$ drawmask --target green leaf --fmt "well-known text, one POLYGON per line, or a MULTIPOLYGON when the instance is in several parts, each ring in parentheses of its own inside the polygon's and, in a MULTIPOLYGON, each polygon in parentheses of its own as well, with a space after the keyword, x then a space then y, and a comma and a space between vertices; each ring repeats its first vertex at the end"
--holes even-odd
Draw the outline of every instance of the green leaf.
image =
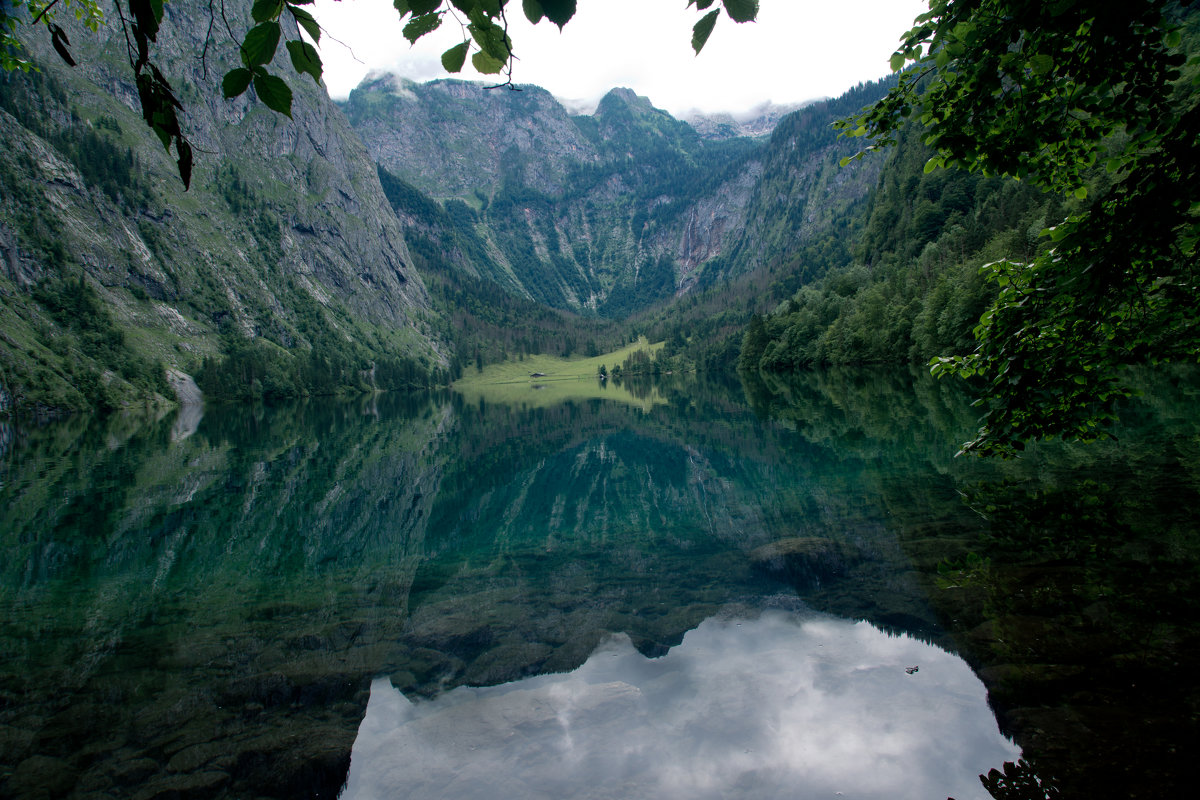
POLYGON ((1083 200, 1086 199, 1088 192, 1086 186, 1080 186, 1074 190, 1074 197, 1079 200, 1083 200))
POLYGON ((468 27, 469 32, 482 49, 493 59, 506 63, 511 56, 511 50, 503 29, 484 18, 481 24, 472 23, 468 27))
POLYGON ((697 7, 697 9, 701 11, 705 10, 711 6, 715 0, 689 0, 689 6, 693 5, 697 7))
POLYGON ((756 18, 759 8, 758 0, 721 0, 727 14, 736 22, 741 23, 752 21, 756 18))
POLYGON ((941 156, 933 156, 925 163, 923 171, 925 174, 929 174, 942 165, 942 160, 941 156))
POLYGON ((286 44, 293 66, 298 73, 311 75, 319 87, 323 70, 319 54, 313 46, 301 40, 290 40, 286 44))
POLYGON ((403 19, 411 10, 411 9, 407 0, 394 0, 393 5, 399 15, 399 19, 403 19))
POLYGON ((76 63, 72 57, 67 47, 70 43, 66 34, 61 27, 54 23, 47 23, 52 33, 52 45, 63 60, 69 66, 76 66, 76 63))
POLYGON ((162 15, 162 1, 154 2, 150 0, 129 0, 129 9, 134 21, 137 30, 151 41, 155 41, 162 15))
POLYGON ((696 54, 700 53, 712 32, 719 14, 719 10, 713 10, 700 19, 695 25, 693 29, 692 46, 696 54))
POLYGON ((314 17, 307 11, 289 4, 288 9, 294 18, 296 22, 310 37, 316 43, 320 42, 321 29, 314 17))
POLYGON ((268 64, 272 61, 281 36, 281 28, 278 22, 264 22, 251 29, 247 34, 241 49, 242 59, 246 67, 251 67, 268 64))
POLYGON ((502 71, 506 62, 494 58, 484 51, 478 51, 472 55, 472 61, 473 65, 478 72, 485 74, 496 74, 502 71))
POLYGON ((270 109, 291 118, 291 109, 293 97, 290 87, 279 77, 267 74, 256 74, 253 79, 254 88, 260 100, 270 109))
POLYGON ((537 24, 544 16, 544 11, 539 0, 522 0, 523 10, 528 20, 532 23, 537 24))
POLYGON ((891 71, 896 72, 900 71, 904 66, 906 60, 905 53, 897 51, 891 56, 889 64, 891 71))
POLYGON ((228 99, 239 96, 244 93, 251 83, 252 75, 249 69, 241 68, 237 68, 227 73, 224 77, 222 83, 223 96, 228 99))
POLYGON ((411 42, 409 43, 415 43, 418 39, 439 27, 441 23, 441 15, 434 13, 427 13, 422 15, 413 17, 403 30, 403 36, 411 42))
POLYGON ((185 189, 185 191, 190 188, 190 181, 193 164, 193 154, 192 149, 188 141, 181 136, 176 136, 175 139, 178 158, 177 163, 180 177, 185 189))
POLYGON ((424 15, 433 12, 441 6, 443 0, 408 0, 407 4, 411 11, 414 17, 424 15))
POLYGON ((444 52, 441 57, 441 63, 446 71, 452 73, 457 73, 461 71, 465 63, 466 56, 470 45, 470 41, 465 41, 449 49, 444 52))
POLYGON ((545 17, 555 24, 561 29, 576 13, 576 0, 539 0, 541 6, 545 17))
POLYGON ((1052 71, 1054 67, 1054 61, 1051 56, 1044 54, 1036 54, 1029 58, 1029 65, 1034 74, 1043 75, 1052 71))
POLYGON ((276 19, 282 11, 283 7, 283 0, 255 0, 250 14, 256 23, 260 23, 276 19))

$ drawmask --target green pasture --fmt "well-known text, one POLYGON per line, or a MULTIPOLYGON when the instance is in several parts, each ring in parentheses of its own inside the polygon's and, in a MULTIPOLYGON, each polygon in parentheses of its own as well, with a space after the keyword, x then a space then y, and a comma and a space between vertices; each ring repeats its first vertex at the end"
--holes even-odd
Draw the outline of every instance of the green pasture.
POLYGON ((653 358, 662 347, 664 342, 649 344, 644 338, 616 351, 593 357, 562 358, 548 355, 530 355, 521 360, 511 360, 486 366, 481 372, 469 367, 453 386, 469 403, 482 399, 486 402, 531 407, 547 407, 571 400, 598 398, 627 403, 647 410, 666 401, 656 389, 635 393, 622 381, 598 379, 600 367, 604 365, 609 373, 638 350, 645 350, 653 358))

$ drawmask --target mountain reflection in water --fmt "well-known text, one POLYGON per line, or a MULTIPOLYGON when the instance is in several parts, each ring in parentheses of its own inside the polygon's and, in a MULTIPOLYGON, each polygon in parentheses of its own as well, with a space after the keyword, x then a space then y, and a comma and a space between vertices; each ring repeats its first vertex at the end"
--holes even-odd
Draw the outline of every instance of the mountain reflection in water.
POLYGON ((1195 509, 1200 507, 1200 380, 1191 372, 1146 375, 1144 396, 1124 405, 1115 443, 1038 445, 1011 462, 953 458, 978 423, 967 399, 950 384, 891 370, 825 370, 743 387, 672 375, 630 392, 662 399, 646 408, 595 398, 546 405, 439 394, 226 409, 147 420, 125 415, 0 428, 0 798, 305 798, 492 795, 805 797, 1046 798, 1040 783, 1068 797, 1180 797, 1195 793, 1190 743, 1200 738, 1200 546, 1195 509), (516 769, 501 770, 499 742, 517 748, 516 769))
POLYGON ((836 797, 875 798, 988 797, 977 777, 994 765, 1018 758, 1018 748, 1001 735, 987 705, 985 687, 961 659, 908 635, 889 635, 865 622, 855 623, 822 615, 769 610, 757 615, 733 613, 705 620, 662 658, 645 658, 624 634, 610 638, 573 672, 532 677, 494 687, 459 687, 432 700, 407 700, 385 677, 372 683, 369 704, 352 751, 350 775, 342 800, 370 800, 401 796, 412 798, 572 798, 836 797))

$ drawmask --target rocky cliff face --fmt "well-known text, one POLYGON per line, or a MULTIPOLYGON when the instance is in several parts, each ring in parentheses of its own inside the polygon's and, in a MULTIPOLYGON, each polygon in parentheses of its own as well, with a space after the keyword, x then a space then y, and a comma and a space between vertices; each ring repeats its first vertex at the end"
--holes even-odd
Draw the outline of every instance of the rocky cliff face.
POLYGON ((747 112, 735 115, 727 113, 717 114, 691 113, 683 119, 705 138, 724 139, 746 136, 751 137, 769 137, 782 119, 786 116, 804 107, 807 103, 780 105, 768 102, 754 108, 747 112))
POLYGON ((459 81, 437 81, 422 85, 390 76, 374 76, 364 82, 342 107, 382 168, 434 199, 463 202, 473 209, 470 227, 485 240, 492 264, 463 266, 548 305, 619 317, 688 289, 698 268, 725 251, 744 223, 742 214, 759 171, 758 145, 747 137, 725 142, 710 141, 628 89, 613 89, 590 116, 571 116, 550 94, 533 86, 516 91, 492 90, 459 81))
POLYGON ((515 179, 534 190, 549 195, 563 192, 566 175, 584 164, 597 162, 599 155, 574 124, 564 108, 545 90, 534 86, 489 90, 475 84, 451 79, 420 84, 389 74, 370 75, 341 106, 379 165, 433 197, 441 199, 455 197, 476 204, 497 194, 505 181, 515 179), (538 159, 530 164, 525 157, 535 153, 538 159))
MULTIPOLYGON (((879 160, 840 169, 838 159, 855 151, 854 144, 839 140, 830 125, 884 91, 880 86, 863 87, 836 101, 821 101, 795 111, 770 105, 742 119, 709 117, 680 122, 628 89, 615 89, 601 100, 594 114, 573 116, 542 89, 492 90, 459 81, 437 81, 422 85, 391 76, 372 76, 353 92, 343 108, 381 167, 429 199, 454 204, 461 227, 455 235, 431 233, 440 242, 476 238, 475 257, 447 243, 444 247, 468 274, 487 277, 517 293, 549 305, 619 318, 688 292, 705 274, 736 275, 776 263, 797 247, 829 232, 831 223, 865 196, 878 177, 879 160)), ((410 203, 396 203, 398 212, 418 223, 420 203, 410 191, 410 203)))
POLYGON ((863 146, 860 140, 842 138, 831 126, 834 121, 847 117, 885 92, 883 84, 877 83, 859 87, 836 100, 817 102, 783 118, 775 128, 764 156, 761 177, 755 186, 745 212, 746 224, 732 250, 729 267, 730 272, 745 272, 785 260, 789 254, 830 231, 832 226, 847 219, 849 210, 864 200, 877 183, 884 163, 883 158, 864 158, 841 167, 840 160, 857 152, 863 146))
MULTIPOLYGON (((186 109, 183 126, 197 153, 191 191, 184 192, 172 161, 142 121, 119 23, 112 20, 96 34, 68 29, 79 68, 67 68, 35 31, 29 43, 42 74, 0 76, 0 135, 6 143, 0 158, 0 288, 5 335, 0 342, 0 362, 16 393, 49 398, 49 404, 77 408, 91 403, 78 386, 82 372, 107 386, 111 398, 125 403, 145 391, 108 360, 63 343, 84 337, 37 296, 36 287, 65 279, 80 280, 109 314, 112 327, 123 330, 127 359, 191 372, 219 349, 218 334, 263 340, 291 352, 305 352, 318 326, 357 342, 371 352, 409 354, 434 366, 439 358, 430 333, 431 310, 420 276, 410 266, 402 228, 382 194, 373 162, 339 111, 307 76, 288 78, 295 94, 291 121, 244 97, 229 102, 220 96, 220 76, 237 62, 236 42, 210 30, 208 4, 182 0, 168 4, 157 51, 159 62, 186 109)), ((226 9, 230 20, 249 19, 248 1, 226 9)))

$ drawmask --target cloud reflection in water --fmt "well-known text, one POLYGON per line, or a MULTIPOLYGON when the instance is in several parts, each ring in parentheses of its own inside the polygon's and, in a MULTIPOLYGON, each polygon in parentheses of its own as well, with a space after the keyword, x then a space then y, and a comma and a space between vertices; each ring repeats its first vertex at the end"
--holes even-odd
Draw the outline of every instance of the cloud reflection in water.
POLYGON ((433 700, 409 701, 385 679, 375 681, 354 748, 344 800, 396 798, 618 798, 653 795, 659 798, 808 797, 887 798, 987 797, 976 776, 1020 755, 1018 748, 999 733, 981 683, 962 660, 920 640, 884 633, 866 623, 768 610, 752 618, 714 618, 703 622, 664 657, 649 660, 635 650, 626 636, 614 636, 574 672, 539 676, 493 687, 459 687, 433 700))

